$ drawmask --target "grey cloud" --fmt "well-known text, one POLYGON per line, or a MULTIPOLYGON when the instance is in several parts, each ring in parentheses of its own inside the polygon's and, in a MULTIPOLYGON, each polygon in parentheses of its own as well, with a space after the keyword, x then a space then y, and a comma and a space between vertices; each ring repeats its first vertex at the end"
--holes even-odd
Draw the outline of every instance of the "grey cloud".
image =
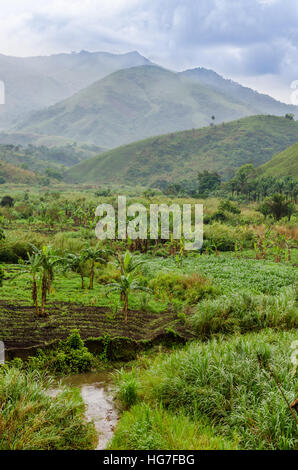
POLYGON ((40 53, 38 47, 48 48, 49 52, 81 49, 98 50, 109 50, 113 52, 124 52, 134 49, 163 65, 177 69, 188 67, 203 66, 208 67, 233 78, 240 76, 257 76, 276 75, 286 83, 298 77, 297 47, 298 43, 298 0, 113 0, 100 0, 63 1, 51 0, 36 7, 36 2, 28 0, 26 9, 31 11, 30 17, 25 17, 22 27, 22 39, 25 35, 33 38, 30 44, 39 37, 36 53, 40 53))

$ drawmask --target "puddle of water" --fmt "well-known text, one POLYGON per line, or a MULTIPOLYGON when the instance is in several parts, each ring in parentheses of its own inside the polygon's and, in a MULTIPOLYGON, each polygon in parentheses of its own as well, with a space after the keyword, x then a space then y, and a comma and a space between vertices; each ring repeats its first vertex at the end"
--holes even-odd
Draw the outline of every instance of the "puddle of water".
MULTIPOLYGON (((62 380, 62 385, 80 388, 82 397, 86 406, 85 416, 88 421, 93 421, 99 436, 98 444, 96 448, 98 450, 105 450, 114 433, 114 429, 118 420, 118 414, 113 401, 113 392, 111 372, 104 371, 97 373, 89 373, 70 376, 62 380)), ((60 389, 53 389, 48 392, 52 396, 56 396, 60 389)))

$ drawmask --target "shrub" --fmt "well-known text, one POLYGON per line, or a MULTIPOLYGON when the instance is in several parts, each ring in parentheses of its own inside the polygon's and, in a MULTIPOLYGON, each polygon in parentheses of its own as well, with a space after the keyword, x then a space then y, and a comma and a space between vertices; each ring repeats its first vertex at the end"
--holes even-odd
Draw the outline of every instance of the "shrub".
POLYGON ((25 260, 27 259, 27 254, 32 252, 32 246, 26 242, 21 241, 17 242, 5 242, 0 245, 0 262, 17 264, 20 259, 25 260))
POLYGON ((200 301, 201 299, 216 296, 217 291, 210 280, 196 273, 186 275, 182 275, 178 273, 160 273, 149 282, 149 287, 153 290, 155 295, 163 297, 167 295, 171 301, 174 298, 184 301, 190 304, 194 304, 200 301))
POLYGON ((37 355, 28 359, 27 367, 31 370, 37 369, 42 370, 47 369, 54 373, 63 374, 89 372, 95 364, 95 358, 84 345, 84 343, 79 334, 78 330, 73 330, 72 332, 66 341, 60 341, 58 347, 45 353, 43 350, 38 350, 37 355))
POLYGON ((238 207, 230 201, 228 200, 222 200, 219 205, 218 210, 222 212, 229 212, 233 214, 240 214, 241 212, 240 208, 238 207))
POLYGON ((218 223, 214 223, 206 226, 204 230, 204 240, 215 244, 218 250, 223 251, 233 251, 236 241, 247 247, 252 247, 253 232, 252 232, 241 227, 234 227, 218 223))
POLYGON ((73 330, 67 340, 67 344, 70 348, 75 350, 82 349, 84 345, 84 343, 80 336, 79 331, 77 330, 73 330))
POLYGON ((3 207, 13 207, 14 203, 14 199, 10 196, 4 196, 1 200, 0 204, 2 208, 3 207))

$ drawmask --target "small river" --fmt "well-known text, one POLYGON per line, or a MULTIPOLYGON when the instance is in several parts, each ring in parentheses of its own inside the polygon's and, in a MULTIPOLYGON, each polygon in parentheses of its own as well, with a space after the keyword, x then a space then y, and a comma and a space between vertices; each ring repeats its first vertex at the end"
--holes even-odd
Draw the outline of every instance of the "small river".
MULTIPOLYGON (((101 371, 103 372, 92 373, 88 373, 70 376, 62 379, 61 384, 70 387, 76 387, 80 388, 82 397, 86 406, 85 416, 88 421, 93 421, 95 425, 98 435, 98 444, 95 450, 103 450, 107 448, 108 443, 113 436, 115 427, 118 420, 118 414, 113 399, 113 394, 114 390, 113 385, 112 373, 108 371, 101 371)), ((56 396, 60 389, 51 389, 49 392, 51 396, 56 396)))

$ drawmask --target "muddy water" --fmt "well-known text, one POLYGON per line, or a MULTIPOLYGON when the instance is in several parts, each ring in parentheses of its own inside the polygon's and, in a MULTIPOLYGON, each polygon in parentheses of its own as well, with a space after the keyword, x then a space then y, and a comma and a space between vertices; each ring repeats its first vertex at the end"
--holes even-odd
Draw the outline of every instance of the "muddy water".
MULTIPOLYGON (((94 422, 99 437, 98 440, 97 450, 101 450, 106 449, 108 443, 113 436, 114 430, 118 420, 118 414, 113 401, 113 394, 112 377, 111 372, 104 371, 97 373, 87 373, 66 377, 61 383, 66 386, 80 388, 82 397, 85 403, 86 407, 85 415, 87 420, 94 422)), ((60 390, 52 390, 51 395, 55 394, 60 390)))

